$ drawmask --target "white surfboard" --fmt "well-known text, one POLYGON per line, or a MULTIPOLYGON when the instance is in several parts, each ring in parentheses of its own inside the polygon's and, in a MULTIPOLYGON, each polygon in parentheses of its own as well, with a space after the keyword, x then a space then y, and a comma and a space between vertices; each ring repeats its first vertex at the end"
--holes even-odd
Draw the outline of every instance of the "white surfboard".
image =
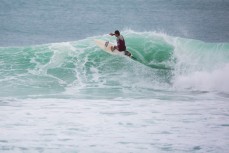
POLYGON ((112 51, 112 49, 111 48, 115 46, 114 44, 108 41, 101 40, 97 39, 94 40, 97 46, 100 47, 100 48, 108 53, 116 55, 121 55, 125 56, 125 52, 123 51, 121 51, 121 52, 116 49, 112 51))

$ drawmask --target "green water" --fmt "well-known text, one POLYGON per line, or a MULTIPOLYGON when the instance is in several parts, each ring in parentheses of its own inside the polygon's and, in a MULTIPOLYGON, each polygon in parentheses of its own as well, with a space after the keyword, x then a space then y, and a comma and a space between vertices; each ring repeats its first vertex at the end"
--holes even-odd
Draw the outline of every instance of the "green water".
POLYGON ((124 33, 128 50, 137 58, 137 62, 126 57, 111 55, 105 52, 95 45, 94 39, 101 39, 115 42, 115 39, 106 35, 96 36, 73 42, 67 42, 21 47, 14 47, 0 48, 1 59, 0 84, 2 89, 0 95, 3 96, 30 96, 39 95, 46 96, 55 95, 60 95, 64 96, 68 90, 79 91, 84 95, 91 94, 95 96, 106 96, 105 92, 112 95, 119 95, 125 97, 131 96, 131 92, 137 90, 142 90, 138 94, 147 95, 149 91, 160 90, 173 90, 174 86, 174 81, 181 76, 193 75, 197 72, 211 73, 226 66, 229 60, 229 44, 224 43, 205 43, 200 41, 181 38, 170 37, 164 34, 149 32, 142 33, 131 31, 125 31, 124 33))

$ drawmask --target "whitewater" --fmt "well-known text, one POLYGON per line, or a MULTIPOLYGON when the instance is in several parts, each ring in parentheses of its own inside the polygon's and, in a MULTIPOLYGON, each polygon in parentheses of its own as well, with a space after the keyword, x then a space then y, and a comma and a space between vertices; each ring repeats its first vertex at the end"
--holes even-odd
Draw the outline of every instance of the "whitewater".
POLYGON ((228 29, 229 3, 223 0, 181 1, 152 0, 148 1, 136 0, 113 0, 109 1, 91 0, 68 0, 64 1, 44 0, 40 1, 34 0, 27 1, 21 0, 14 1, 2 0, 0 6, 0 153, 140 153, 229 153, 229 109, 228 105, 229 97, 229 40, 228 29), (95 45, 94 39, 99 39, 116 43, 116 39, 108 34, 118 29, 124 37, 127 48, 137 60, 126 57, 108 54, 95 45))

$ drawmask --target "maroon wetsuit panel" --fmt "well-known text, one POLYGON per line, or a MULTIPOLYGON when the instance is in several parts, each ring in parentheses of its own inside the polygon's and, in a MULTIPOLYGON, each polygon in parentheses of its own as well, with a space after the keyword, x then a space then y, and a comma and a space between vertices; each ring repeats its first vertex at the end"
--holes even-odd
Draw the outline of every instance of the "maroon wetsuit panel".
POLYGON ((122 35, 121 34, 118 38, 117 36, 117 46, 119 51, 125 51, 126 50, 125 41, 122 35))

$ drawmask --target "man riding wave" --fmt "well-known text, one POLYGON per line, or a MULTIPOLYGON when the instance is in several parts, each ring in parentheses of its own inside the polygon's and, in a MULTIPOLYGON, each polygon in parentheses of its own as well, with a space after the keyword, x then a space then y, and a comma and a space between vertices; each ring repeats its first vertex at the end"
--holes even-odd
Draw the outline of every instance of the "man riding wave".
POLYGON ((123 51, 126 53, 124 54, 130 57, 131 55, 131 53, 126 50, 125 40, 123 36, 122 36, 118 30, 117 29, 114 33, 110 33, 111 36, 114 36, 115 35, 117 39, 116 38, 117 44, 118 45, 113 47, 113 45, 111 49, 113 51, 116 49, 121 52, 123 51))

